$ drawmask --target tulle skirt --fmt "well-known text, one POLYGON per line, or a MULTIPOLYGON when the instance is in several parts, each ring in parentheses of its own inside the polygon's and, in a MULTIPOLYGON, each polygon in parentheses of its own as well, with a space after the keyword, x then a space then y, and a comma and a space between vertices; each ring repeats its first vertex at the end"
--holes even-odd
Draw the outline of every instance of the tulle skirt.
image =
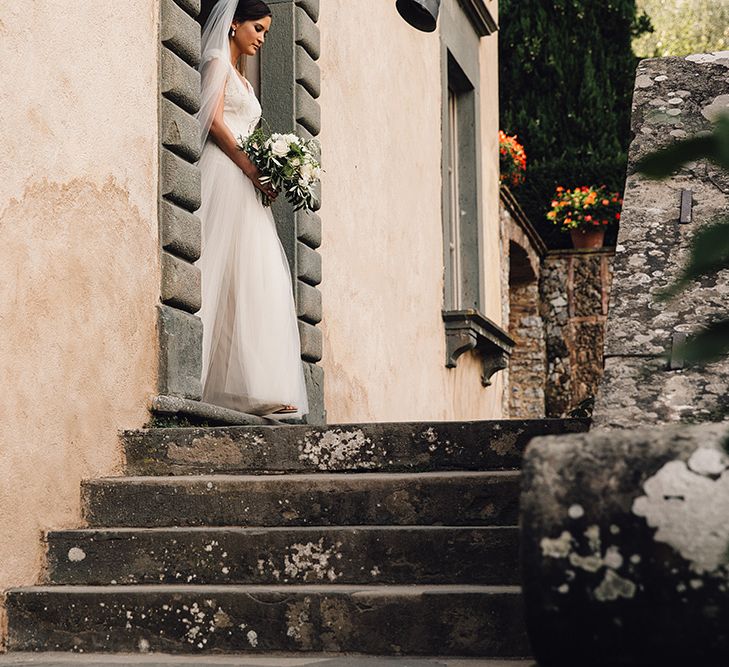
POLYGON ((251 181, 211 140, 205 145, 199 164, 202 176, 202 205, 198 212, 202 225, 202 255, 196 264, 202 272, 202 308, 199 315, 203 323, 203 401, 251 414, 268 414, 284 405, 294 405, 298 412, 285 417, 300 417, 309 413, 290 270, 286 256, 277 233, 271 209, 263 206, 251 181))

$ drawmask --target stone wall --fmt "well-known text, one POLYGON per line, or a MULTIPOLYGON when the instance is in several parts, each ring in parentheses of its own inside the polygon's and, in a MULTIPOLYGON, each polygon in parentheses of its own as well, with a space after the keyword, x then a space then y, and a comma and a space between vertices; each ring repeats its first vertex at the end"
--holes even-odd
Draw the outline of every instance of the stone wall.
POLYGON ((593 250, 570 250, 550 252, 544 259, 540 286, 542 310, 546 334, 547 374, 545 394, 547 417, 562 416, 594 397, 602 375, 604 334, 607 317, 612 270, 613 251, 608 249, 593 250))
POLYGON ((545 414, 545 391, 546 355, 544 325, 540 312, 539 278, 541 270, 541 260, 547 250, 507 187, 501 187, 501 225, 503 266, 502 281, 502 295, 503 321, 508 322, 508 332, 516 344, 509 361, 509 366, 506 372, 507 388, 504 398, 504 413, 511 418, 543 418, 545 414))
POLYGON ((725 314, 729 290, 729 277, 725 271, 692 284, 668 304, 660 301, 657 295, 675 279, 690 253, 691 239, 697 229, 729 210, 729 176, 707 160, 692 162, 665 181, 651 181, 635 173, 636 162, 651 151, 686 136, 708 130, 719 113, 726 110, 729 99, 729 52, 674 58, 644 60, 637 71, 632 128, 635 138, 631 145, 622 220, 615 262, 615 277, 620 288, 612 295, 609 332, 605 346, 605 383, 596 403, 595 418, 598 426, 631 427, 638 423, 716 421, 729 415, 728 360, 704 368, 670 367, 667 360, 671 356, 677 334, 689 333, 711 318, 725 314), (685 224, 679 221, 682 192, 689 191, 693 209, 685 224))

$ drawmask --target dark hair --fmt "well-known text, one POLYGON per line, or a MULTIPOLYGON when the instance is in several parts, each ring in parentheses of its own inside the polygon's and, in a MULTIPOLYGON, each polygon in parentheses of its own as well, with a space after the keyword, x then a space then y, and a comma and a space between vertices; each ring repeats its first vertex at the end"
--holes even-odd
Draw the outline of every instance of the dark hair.
POLYGON ((270 7, 262 0, 239 0, 234 16, 235 20, 240 22, 254 20, 258 20, 273 15, 270 7))

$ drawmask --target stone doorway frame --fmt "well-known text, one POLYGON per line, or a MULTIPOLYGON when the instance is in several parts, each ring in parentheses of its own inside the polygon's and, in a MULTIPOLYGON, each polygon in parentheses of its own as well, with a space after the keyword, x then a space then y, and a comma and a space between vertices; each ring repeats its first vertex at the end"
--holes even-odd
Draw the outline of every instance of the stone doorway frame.
MULTIPOLYGON (((201 254, 201 221, 193 214, 200 206, 200 176, 196 163, 200 156, 199 127, 194 115, 199 106, 200 78, 195 68, 200 60, 200 27, 197 21, 202 0, 160 0, 159 43, 159 232, 161 280, 157 322, 158 336, 158 395, 152 399, 151 411, 156 416, 183 417, 193 422, 228 424, 260 423, 265 420, 201 402, 202 323, 195 314, 201 306, 201 278, 194 264, 201 254)), ((321 76, 317 61, 320 53, 319 0, 267 0, 273 12, 274 29, 269 35, 261 60, 263 114, 272 129, 314 138, 320 133, 321 117, 319 103, 321 76)), ((283 201, 273 207, 279 233, 295 282, 295 296, 310 409, 307 423, 325 424, 322 359, 322 335, 319 326, 322 319, 321 280, 321 220, 317 214, 294 213, 283 201)))

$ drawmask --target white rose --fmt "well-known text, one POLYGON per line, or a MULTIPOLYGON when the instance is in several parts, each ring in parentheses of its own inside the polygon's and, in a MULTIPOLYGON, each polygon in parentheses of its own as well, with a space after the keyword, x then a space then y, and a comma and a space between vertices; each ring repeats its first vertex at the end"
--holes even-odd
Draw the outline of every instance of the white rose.
POLYGON ((322 172, 320 167, 314 167, 312 171, 312 176, 314 180, 320 180, 322 172))
POLYGON ((304 163, 301 168, 300 173, 301 179, 304 180, 308 183, 312 179, 313 173, 313 169, 311 163, 304 163))
POLYGON ((273 154, 278 157, 282 157, 288 154, 289 150, 289 145, 287 141, 282 137, 278 137, 273 143, 270 148, 273 154))
POLYGON ((293 167, 297 167, 301 165, 301 160, 298 158, 293 158, 290 162, 291 166, 293 167))

